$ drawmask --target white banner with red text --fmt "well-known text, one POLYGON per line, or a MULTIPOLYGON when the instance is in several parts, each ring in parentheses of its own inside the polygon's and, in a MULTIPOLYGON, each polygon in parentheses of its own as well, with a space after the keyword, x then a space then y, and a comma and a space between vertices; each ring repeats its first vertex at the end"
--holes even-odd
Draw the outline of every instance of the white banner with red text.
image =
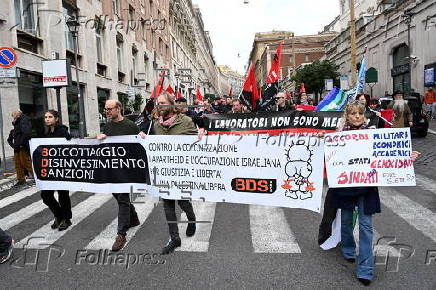
POLYGON ((46 139, 32 139, 31 146, 36 182, 39 189, 58 189, 105 193, 142 192, 168 199, 182 199, 264 205, 308 209, 316 212, 320 211, 323 181, 324 144, 322 138, 307 136, 269 136, 265 135, 249 136, 217 135, 203 137, 201 141, 195 136, 168 136, 156 135, 141 139, 136 136, 109 137, 103 141, 92 139, 73 139, 69 141, 60 138, 46 139))
POLYGON ((416 184, 413 162, 411 159, 412 147, 410 128, 392 128, 388 129, 356 130, 326 134, 325 139, 325 158, 327 173, 329 187, 335 188, 344 187, 375 186, 415 186, 416 184))

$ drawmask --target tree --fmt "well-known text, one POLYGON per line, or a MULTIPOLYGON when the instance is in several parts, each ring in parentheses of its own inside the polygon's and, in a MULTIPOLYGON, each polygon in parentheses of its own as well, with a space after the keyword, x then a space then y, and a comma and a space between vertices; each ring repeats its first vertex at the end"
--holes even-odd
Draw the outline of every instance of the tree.
POLYGON ((305 83, 306 93, 314 93, 317 101, 319 95, 321 95, 324 89, 324 79, 332 79, 337 82, 337 80, 340 75, 337 71, 339 66, 327 60, 322 61, 316 61, 297 70, 296 74, 290 79, 298 84, 305 83))
POLYGON ((129 106, 131 109, 132 107, 134 111, 139 112, 144 101, 142 95, 138 93, 136 93, 134 99, 129 102, 129 106))

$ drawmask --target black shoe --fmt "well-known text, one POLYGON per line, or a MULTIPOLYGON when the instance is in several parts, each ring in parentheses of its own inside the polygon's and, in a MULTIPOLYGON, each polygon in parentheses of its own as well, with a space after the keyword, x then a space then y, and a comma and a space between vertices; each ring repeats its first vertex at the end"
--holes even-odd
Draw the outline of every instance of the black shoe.
POLYGON ((190 237, 194 235, 196 231, 196 223, 188 223, 188 225, 186 231, 186 236, 190 237))
POLYGON ((345 258, 346 261, 350 263, 354 263, 355 262, 355 258, 345 258))
POLYGON ((59 229, 57 230, 61 231, 65 230, 71 225, 71 221, 69 220, 62 220, 59 226, 59 229))
POLYGON ((52 225, 51 226, 52 229, 56 229, 59 228, 61 221, 60 219, 56 218, 55 219, 52 225))
POLYGON ((365 286, 369 286, 371 282, 371 280, 366 279, 362 278, 358 278, 359 282, 363 284, 365 286))
POLYGON ((180 238, 174 238, 176 239, 171 239, 167 244, 166 246, 162 248, 162 252, 161 253, 162 255, 166 255, 174 251, 175 249, 176 248, 181 246, 181 242, 180 238))

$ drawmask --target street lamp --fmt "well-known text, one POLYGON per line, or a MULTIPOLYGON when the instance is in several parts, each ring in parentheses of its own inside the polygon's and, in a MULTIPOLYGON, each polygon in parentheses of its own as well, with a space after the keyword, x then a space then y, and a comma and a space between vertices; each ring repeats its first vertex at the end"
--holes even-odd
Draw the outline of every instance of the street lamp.
MULTIPOLYGON (((411 76, 412 72, 411 59, 411 37, 410 33, 411 25, 411 21, 414 14, 411 10, 412 9, 408 9, 404 10, 403 16, 405 19, 405 23, 407 26, 407 36, 408 54, 408 58, 409 74, 408 83, 409 83, 408 92, 406 93, 410 94, 411 90, 411 76)), ((407 92, 405 92, 404 83, 404 75, 403 77, 403 94, 407 92)))
POLYGON ((76 70, 76 77, 77 95, 77 99, 79 107, 79 136, 82 140, 83 139, 85 134, 84 129, 84 121, 83 123, 84 115, 84 109, 80 90, 79 77, 78 66, 79 68, 78 61, 78 33, 80 28, 80 24, 77 20, 75 16, 71 16, 66 22, 66 24, 73 38, 74 44, 74 53, 76 70))

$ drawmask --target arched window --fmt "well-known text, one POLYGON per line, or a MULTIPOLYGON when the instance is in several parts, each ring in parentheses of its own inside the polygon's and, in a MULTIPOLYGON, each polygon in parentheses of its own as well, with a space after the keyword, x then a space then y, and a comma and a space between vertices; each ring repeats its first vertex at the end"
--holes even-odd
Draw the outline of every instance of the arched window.
POLYGON ((393 53, 393 67, 391 71, 391 75, 393 78, 393 91, 401 91, 407 95, 410 91, 410 87, 411 89, 410 82, 411 79, 410 74, 410 66, 408 56, 409 58, 409 47, 404 43, 394 48, 393 53))

